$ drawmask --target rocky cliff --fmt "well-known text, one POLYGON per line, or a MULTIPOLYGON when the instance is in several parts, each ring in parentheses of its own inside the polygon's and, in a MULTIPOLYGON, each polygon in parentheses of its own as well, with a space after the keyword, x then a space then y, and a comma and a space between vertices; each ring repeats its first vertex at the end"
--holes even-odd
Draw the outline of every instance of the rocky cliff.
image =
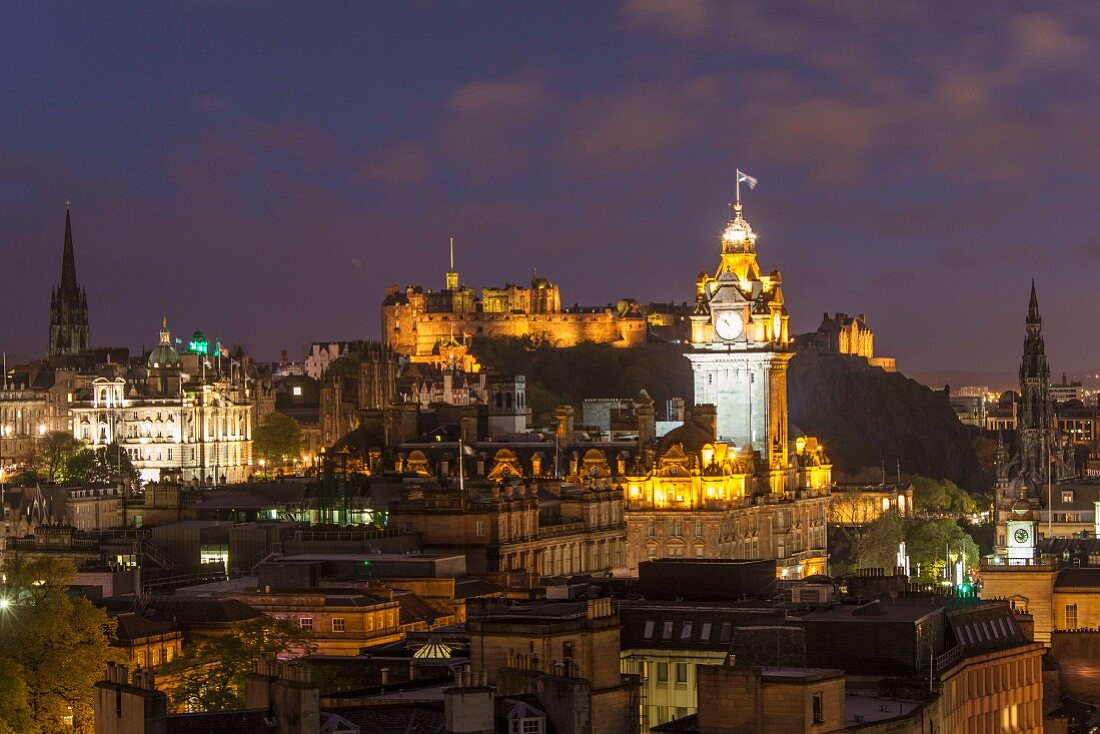
POLYGON ((804 432, 822 440, 837 470, 853 474, 863 467, 880 467, 884 462, 888 476, 894 475, 900 458, 902 473, 949 479, 964 487, 968 487, 981 470, 967 428, 961 424, 944 395, 898 373, 891 373, 869 366, 864 359, 839 355, 819 355, 808 351, 797 353, 791 362, 788 383, 790 422, 804 432))

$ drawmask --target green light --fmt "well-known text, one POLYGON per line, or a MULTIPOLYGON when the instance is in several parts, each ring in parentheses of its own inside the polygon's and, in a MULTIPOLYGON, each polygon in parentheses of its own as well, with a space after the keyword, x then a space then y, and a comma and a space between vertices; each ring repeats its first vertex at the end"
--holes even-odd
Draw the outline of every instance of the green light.
POLYGON ((371 563, 370 560, 364 560, 363 563, 364 566, 370 566, 371 563))

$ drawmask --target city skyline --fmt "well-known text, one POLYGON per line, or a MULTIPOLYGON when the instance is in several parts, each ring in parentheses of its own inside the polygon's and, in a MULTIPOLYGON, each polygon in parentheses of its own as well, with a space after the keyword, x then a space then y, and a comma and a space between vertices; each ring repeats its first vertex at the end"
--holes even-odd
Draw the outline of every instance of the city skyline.
POLYGON ((1028 282, 1036 277, 1054 373, 1089 370, 1100 358, 1078 316, 1093 305, 1088 275, 1097 254, 1091 210, 1095 71, 1088 35, 1099 19, 1083 5, 1052 12, 991 13, 891 4, 854 18, 851 6, 793 8, 689 3, 667 13, 661 3, 633 2, 556 14, 548 7, 396 8, 310 12, 281 5, 270 21, 248 7, 210 6, 185 13, 166 7, 112 17, 76 5, 59 28, 53 10, 29 9, 2 33, 10 114, 0 124, 3 133, 0 265, 22 276, 5 291, 0 342, 12 358, 43 354, 50 296, 60 271, 64 200, 72 199, 77 269, 88 296, 93 345, 153 346, 162 313, 181 336, 198 327, 269 359, 312 340, 378 338, 378 306, 389 284, 443 286, 449 236, 456 237, 456 268, 471 286, 523 282, 535 268, 562 286, 563 304, 597 305, 628 296, 643 301, 690 301, 693 276, 714 257, 738 166, 762 181, 746 199, 746 215, 760 234, 761 265, 783 269, 794 332, 813 331, 825 310, 867 314, 881 352, 896 355, 902 372, 1014 371, 1023 334, 1028 282))

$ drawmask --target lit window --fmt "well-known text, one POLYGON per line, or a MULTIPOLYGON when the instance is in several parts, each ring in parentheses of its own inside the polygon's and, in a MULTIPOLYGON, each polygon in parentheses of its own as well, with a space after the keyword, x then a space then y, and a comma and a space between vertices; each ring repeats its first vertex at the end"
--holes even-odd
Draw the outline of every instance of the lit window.
POLYGON ((1066 629, 1076 629, 1078 624, 1077 605, 1075 604, 1069 604, 1065 606, 1065 625, 1066 629))
POLYGON ((332 632, 345 632, 345 618, 332 618, 332 632))
POLYGON ((477 537, 482 537, 485 535, 484 522, 482 521, 476 521, 476 525, 475 529, 477 537))
POLYGON ((293 386, 292 389, 292 394, 295 396, 301 396, 302 394, 302 390, 301 386, 293 386))
POLYGON ((313 631, 313 623, 314 621, 312 617, 299 617, 299 625, 301 629, 309 631, 313 631))

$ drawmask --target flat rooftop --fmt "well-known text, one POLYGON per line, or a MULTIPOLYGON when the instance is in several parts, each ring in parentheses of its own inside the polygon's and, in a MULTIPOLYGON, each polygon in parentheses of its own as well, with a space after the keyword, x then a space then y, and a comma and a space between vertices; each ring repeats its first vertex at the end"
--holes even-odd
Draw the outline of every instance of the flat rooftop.
POLYGON ((889 698, 882 698, 870 695, 849 693, 845 698, 845 726, 878 722, 909 715, 920 705, 916 702, 889 698))

